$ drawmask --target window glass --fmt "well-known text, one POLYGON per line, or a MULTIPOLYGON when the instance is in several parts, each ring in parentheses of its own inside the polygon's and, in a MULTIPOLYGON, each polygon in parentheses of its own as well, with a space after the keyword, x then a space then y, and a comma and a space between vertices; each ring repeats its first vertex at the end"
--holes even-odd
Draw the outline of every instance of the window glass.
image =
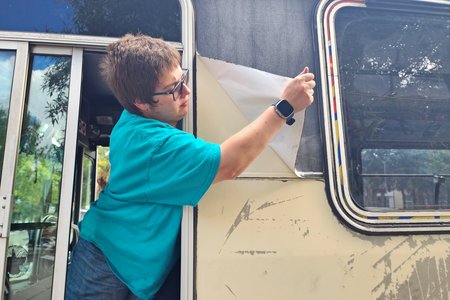
POLYGON ((352 199, 361 207, 367 210, 413 210, 449 209, 450 195, 450 94, 450 20, 448 15, 370 9, 361 7, 346 7, 336 12, 336 36, 339 66, 339 77, 348 178, 352 199))
POLYGON ((0 14, 0 30, 57 33, 117 37, 121 36, 127 33, 144 33, 156 37, 161 37, 169 41, 181 41, 181 14, 178 0, 164 0, 128 1, 106 0, 102 1, 84 0, 2 0, 0 14))
POLYGON ((362 185, 364 188, 364 207, 374 209, 379 208, 419 210, 426 209, 446 209, 450 208, 449 204, 449 186, 446 179, 450 173, 450 150, 408 149, 364 149, 361 151, 362 179, 362 185))
POLYGON ((60 195, 62 167, 64 152, 64 145, 69 86, 71 58, 64 56, 32 55, 31 59, 28 92, 22 124, 19 153, 15 176, 13 196, 14 201, 11 225, 11 232, 8 244, 7 289, 10 294, 8 299, 30 299, 40 296, 43 291, 50 291, 53 273, 56 238, 56 227, 60 195))
POLYGON ((102 192, 109 180, 110 169, 109 154, 109 147, 98 146, 97 149, 97 156, 96 179, 96 183, 97 181, 96 190, 96 195, 95 199, 99 198, 99 193, 102 192))
POLYGON ((82 172, 82 183, 81 202, 81 206, 80 208, 81 212, 81 216, 83 216, 85 212, 89 209, 90 205, 93 200, 93 174, 95 167, 95 163, 93 159, 87 155, 83 155, 82 172))
POLYGON ((11 93, 13 73, 15 61, 15 51, 10 51, 0 50, 0 181, 1 178, 6 137, 7 126, 8 120, 9 108, 11 93))

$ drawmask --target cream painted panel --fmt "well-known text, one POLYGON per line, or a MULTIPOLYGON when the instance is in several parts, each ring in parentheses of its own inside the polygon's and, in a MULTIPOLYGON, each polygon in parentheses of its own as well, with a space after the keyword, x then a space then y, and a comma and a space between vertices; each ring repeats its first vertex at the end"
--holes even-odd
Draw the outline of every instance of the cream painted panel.
POLYGON ((197 300, 222 299, 268 300, 273 299, 294 300, 305 299, 449 299, 450 271, 449 235, 379 236, 368 236, 357 233, 341 224, 331 211, 326 196, 324 183, 319 181, 303 180, 282 181, 245 179, 225 182, 212 186, 198 206, 196 273, 197 300))
MULTIPOLYGON (((200 137, 206 140, 219 143, 225 140, 244 127, 248 124, 245 118, 233 102, 200 60, 197 60, 197 68, 196 72, 197 80, 197 132, 200 137)), ((267 148, 263 152, 249 167, 240 177, 297 177, 271 148, 267 148)))

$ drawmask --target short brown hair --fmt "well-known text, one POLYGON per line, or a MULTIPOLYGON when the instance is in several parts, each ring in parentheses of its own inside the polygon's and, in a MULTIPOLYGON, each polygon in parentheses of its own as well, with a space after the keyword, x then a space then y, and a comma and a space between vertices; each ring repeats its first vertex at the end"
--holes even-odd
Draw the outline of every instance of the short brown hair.
POLYGON ((107 49, 107 53, 100 65, 101 72, 105 80, 122 106, 130 112, 141 115, 141 111, 133 104, 136 100, 152 104, 156 103, 153 99, 153 94, 156 86, 163 73, 169 71, 180 64, 180 55, 174 47, 160 39, 153 38, 145 35, 137 35, 127 34, 115 42, 110 44, 107 49))

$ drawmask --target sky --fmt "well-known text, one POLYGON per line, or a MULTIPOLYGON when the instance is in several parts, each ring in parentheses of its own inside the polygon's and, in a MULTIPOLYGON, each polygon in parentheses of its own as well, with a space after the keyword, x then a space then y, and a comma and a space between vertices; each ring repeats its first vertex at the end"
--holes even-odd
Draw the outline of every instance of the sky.
MULTIPOLYGON (((45 77, 44 75, 51 62, 52 61, 43 56, 35 56, 31 78, 29 95, 30 99, 28 103, 28 110, 32 113, 32 118, 40 122, 44 136, 44 143, 48 144, 51 139, 55 138, 56 140, 60 139, 63 132, 62 130, 65 126, 65 121, 60 124, 53 125, 47 117, 46 108, 46 103, 56 96, 51 97, 47 92, 42 90, 43 81, 45 77)), ((0 51, 0 104, 3 109, 9 107, 9 102, 11 90, 11 86, 13 71, 15 57, 11 51, 0 51)))
POLYGON ((51 121, 47 116, 46 108, 46 104, 56 98, 56 95, 50 96, 47 90, 44 91, 42 88, 47 68, 52 65, 52 61, 45 56, 41 55, 35 55, 33 62, 33 67, 29 89, 28 98, 28 111, 30 111, 32 117, 40 123, 40 130, 42 130, 41 134, 43 134, 43 144, 48 145, 53 139, 58 140, 63 136, 63 129, 65 126, 65 118, 61 120, 61 122, 53 125, 51 121), (40 66, 37 69, 36 66, 40 66))
POLYGON ((13 51, 0 51, 0 106, 4 109, 9 107, 9 100, 11 91, 11 87, 13 70, 14 66, 15 56, 13 51))

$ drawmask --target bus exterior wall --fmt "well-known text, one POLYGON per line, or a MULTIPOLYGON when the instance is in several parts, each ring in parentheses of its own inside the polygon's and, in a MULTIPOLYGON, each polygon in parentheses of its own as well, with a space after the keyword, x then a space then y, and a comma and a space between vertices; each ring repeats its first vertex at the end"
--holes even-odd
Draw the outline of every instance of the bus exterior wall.
POLYGON ((291 78, 305 66, 309 66, 319 84, 316 88, 315 106, 306 111, 301 139, 316 151, 309 156, 311 160, 323 160, 323 167, 319 162, 310 168, 316 172, 325 171, 320 179, 314 176, 299 178, 297 172, 285 164, 273 148, 266 149, 263 153, 239 179, 213 185, 199 204, 197 210, 195 256, 195 287, 196 299, 284 299, 449 299, 450 257, 448 247, 450 236, 444 232, 438 234, 410 233, 399 233, 368 234, 345 223, 333 207, 327 174, 332 171, 325 162, 333 158, 325 153, 319 126, 322 99, 321 72, 314 33, 314 15, 321 1, 266 0, 262 1, 217 1, 195 0, 197 55, 196 64, 196 83, 197 135, 204 139, 219 143, 247 124, 248 120, 213 73, 205 58, 209 58, 248 67, 291 78))

